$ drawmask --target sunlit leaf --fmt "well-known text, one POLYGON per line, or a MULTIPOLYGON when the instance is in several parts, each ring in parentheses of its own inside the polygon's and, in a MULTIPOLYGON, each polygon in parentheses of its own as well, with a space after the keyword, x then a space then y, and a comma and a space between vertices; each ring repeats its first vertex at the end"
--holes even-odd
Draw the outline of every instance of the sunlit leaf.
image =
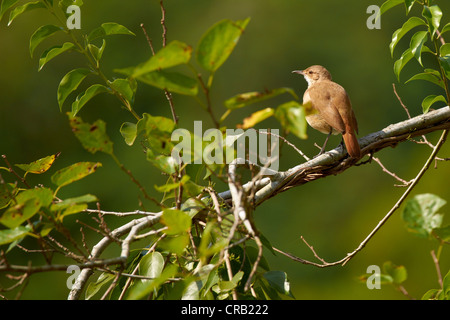
POLYGON ((117 79, 109 83, 110 87, 114 90, 116 91, 128 101, 132 104, 134 103, 134 98, 136 91, 136 84, 134 79, 117 79))
POLYGON ((104 121, 100 119, 92 124, 83 122, 81 118, 77 117, 69 117, 70 125, 72 130, 76 137, 81 143, 86 150, 92 153, 99 151, 109 154, 113 154, 113 144, 106 132, 106 125, 104 121))
POLYGON ((441 79, 436 75, 434 73, 426 72, 424 73, 420 73, 415 75, 405 82, 406 83, 416 80, 423 80, 428 81, 437 85, 444 89, 445 89, 445 85, 442 79, 441 79))
POLYGON ((260 110, 252 114, 248 117, 243 120, 243 124, 237 127, 244 129, 252 128, 253 127, 257 124, 272 116, 275 112, 275 110, 271 108, 266 108, 262 110, 260 110))
POLYGON ((450 225, 440 228, 434 228, 432 231, 434 235, 435 235, 442 240, 448 242, 450 242, 450 225))
MULTIPOLYGON (((439 57, 439 62, 441 66, 444 71, 445 75, 448 78, 446 79, 450 79, 450 54, 448 54, 443 57, 439 57)), ((445 86, 443 84, 443 86, 445 90, 445 86)))
POLYGON ((442 16, 442 12, 438 5, 434 5, 430 6, 424 5, 422 15, 427 19, 430 31, 432 37, 435 37, 434 36, 440 25, 440 23, 442 16))
POLYGON ((9 204, 10 202, 15 196, 18 191, 15 184, 9 183, 0 183, 0 209, 3 208, 9 204))
POLYGON ((442 34, 446 32, 450 31, 450 23, 448 23, 442 28, 441 33, 442 34))
POLYGON ((163 154, 170 154, 173 148, 173 144, 171 141, 171 134, 175 127, 175 123, 170 119, 165 117, 157 116, 151 116, 150 114, 144 113, 142 119, 138 121, 137 126, 137 134, 144 134, 147 143, 155 152, 163 154))
POLYGON ((294 91, 290 88, 276 88, 278 89, 267 90, 263 92, 250 92, 239 94, 225 101, 225 107, 232 110, 240 108, 275 97, 282 94, 287 93, 291 94, 295 99, 299 99, 298 98, 294 91))
POLYGON ((421 65, 422 65, 422 61, 421 57, 423 45, 427 41, 428 37, 428 32, 426 31, 419 31, 413 35, 411 39, 410 46, 411 52, 420 64, 421 65))
POLYGON ((389 261, 383 264, 383 269, 385 273, 392 277, 394 283, 399 284, 407 280, 407 272, 405 267, 403 266, 398 266, 389 261))
MULTIPOLYGON (((178 163, 174 158, 170 156, 160 155, 156 155, 150 150, 152 149, 147 149, 147 157, 146 157, 148 161, 161 171, 167 174, 173 174, 177 172, 178 164, 178 163)), ((177 182, 172 189, 168 186, 156 187, 157 190, 161 192, 166 192, 171 190, 179 185, 177 182)))
POLYGON ((86 91, 79 94, 76 99, 72 104, 72 110, 71 114, 74 118, 78 113, 87 102, 97 95, 101 93, 110 93, 111 91, 106 87, 100 84, 95 84, 91 86, 86 90, 86 91))
POLYGON ((98 162, 79 162, 67 167, 60 170, 53 174, 51 178, 52 182, 59 187, 65 186, 69 184, 79 180, 95 172, 98 168, 102 166, 102 164, 98 162))
POLYGON ((164 47, 148 60, 133 69, 128 68, 119 70, 116 70, 121 73, 128 72, 132 70, 131 76, 135 78, 150 72, 163 69, 169 68, 177 65, 184 64, 188 63, 191 57, 192 47, 180 41, 175 40, 171 42, 164 47))
POLYGON ((59 85, 57 93, 57 97, 60 110, 61 112, 63 104, 67 98, 71 93, 77 89, 80 84, 91 71, 89 69, 82 68, 76 69, 71 71, 64 76, 59 85))
POLYGON ((159 71, 154 71, 142 75, 136 78, 138 80, 149 85, 162 89, 168 90, 169 92, 192 96, 196 96, 198 92, 198 82, 191 78, 180 73, 175 72, 159 71))
POLYGON ((4 245, 23 238, 28 235, 30 231, 30 227, 26 226, 18 226, 17 228, 11 229, 0 230, 0 245, 4 245))
POLYGON ((14 205, 9 208, 5 211, 0 219, 0 223, 1 223, 11 229, 15 228, 27 220, 31 218, 39 211, 41 207, 45 207, 49 206, 53 198, 53 193, 51 189, 45 188, 37 188, 33 189, 29 189, 21 192, 15 197, 14 205))
POLYGON ((51 166, 55 160, 59 155, 60 154, 56 154, 54 155, 48 156, 38 160, 32 162, 28 164, 16 164, 16 166, 25 171, 29 173, 40 174, 46 172, 51 166))
POLYGON ((244 31, 251 18, 247 18, 247 19, 239 21, 223 20, 217 23, 208 30, 202 37, 198 45, 196 57, 200 65, 205 69, 212 72, 216 71, 228 58, 234 49, 241 35, 244 31))
POLYGON ((101 60, 102 56, 106 46, 106 41, 107 40, 103 39, 102 45, 99 49, 96 45, 92 44, 88 44, 88 46, 87 46, 90 52, 97 62, 101 60))
POLYGON ((420 237, 428 237, 431 233, 433 229, 441 226, 443 215, 437 212, 439 209, 446 204, 446 201, 433 194, 420 194, 407 201, 401 216, 406 223, 406 229, 420 237))
POLYGON ((404 0, 407 14, 410 12, 413 6, 416 1, 417 0, 404 0))
POLYGON ((295 101, 291 101, 281 105, 276 108, 275 113, 275 117, 281 124, 286 131, 292 133, 301 139, 307 139, 307 126, 304 107, 299 104, 295 101))
POLYGON ((163 231, 169 235, 173 235, 185 233, 190 230, 192 221, 188 214, 180 210, 172 209, 165 209, 161 218, 161 223, 169 228, 163 231))
POLYGON ((116 277, 115 274, 104 272, 102 273, 101 273, 97 280, 94 282, 89 283, 85 293, 85 299, 88 300, 92 298, 101 288, 110 282, 116 277))
POLYGON ((74 44, 70 42, 66 42, 61 46, 55 46, 46 50, 42 55, 39 61, 39 70, 42 70, 46 63, 65 52, 72 50, 76 48, 74 44))
POLYGON ((133 145, 135 140, 137 136, 137 125, 134 123, 126 122, 122 124, 120 128, 120 132, 124 139, 127 145, 131 146, 132 145, 133 145))
POLYGON ((88 41, 91 42, 96 39, 111 35, 132 35, 134 36, 135 34, 122 25, 115 23, 103 23, 101 26, 95 29, 90 33, 88 37, 88 41))
POLYGON ((98 201, 97 197, 93 195, 89 194, 73 198, 69 198, 56 203, 51 205, 50 210, 54 211, 58 211, 66 209, 75 205, 98 201))
POLYGON ((294 298, 294 297, 291 291, 290 284, 290 283, 287 278, 287 274, 285 272, 281 271, 269 271, 265 273, 264 272, 263 276, 269 283, 269 284, 279 292, 292 298, 294 298))
POLYGON ((404 0, 387 0, 382 4, 380 8, 380 12, 379 14, 381 15, 394 7, 403 3, 404 3, 404 0))
POLYGON ((434 104, 438 102, 442 102, 447 103, 446 99, 442 95, 436 96, 438 95, 429 95, 423 100, 422 105, 423 112, 424 114, 428 112, 429 108, 434 104))
POLYGON ((390 48, 391 56, 393 56, 393 53, 395 48, 398 43, 403 37, 406 34, 412 29, 418 26, 422 25, 426 25, 425 21, 423 19, 416 17, 412 17, 407 21, 405 22, 401 28, 397 30, 393 33, 392 40, 389 46, 390 48))
POLYGON ((11 11, 8 23, 8 27, 13 21, 13 20, 23 13, 36 9, 41 8, 46 8, 44 4, 40 1, 37 1, 33 2, 29 2, 21 6, 19 6, 15 8, 11 11))
POLYGON ((37 46, 43 41, 56 32, 64 30, 62 27, 60 27, 53 25, 45 25, 40 27, 33 33, 33 34, 30 39, 30 44, 29 48, 30 50, 30 54, 33 58, 33 54, 37 46))
POLYGON ((15 5, 18 1, 19 0, 2 0, 0 7, 0 20, 1 20, 3 16, 6 12, 8 10, 15 5))

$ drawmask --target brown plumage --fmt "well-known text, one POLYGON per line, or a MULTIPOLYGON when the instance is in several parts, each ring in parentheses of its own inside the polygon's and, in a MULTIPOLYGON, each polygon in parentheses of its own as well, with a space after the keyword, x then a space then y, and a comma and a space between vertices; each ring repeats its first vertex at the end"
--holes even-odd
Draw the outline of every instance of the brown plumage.
POLYGON ((292 72, 303 75, 308 83, 308 88, 305 92, 303 98, 303 103, 306 113, 306 119, 309 125, 315 129, 323 133, 328 134, 324 145, 319 154, 323 153, 330 134, 342 134, 345 145, 348 152, 351 157, 356 158, 360 158, 360 149, 356 134, 358 131, 358 127, 355 115, 349 98, 344 88, 331 80, 331 74, 323 66, 315 65, 303 70, 297 70, 292 72))

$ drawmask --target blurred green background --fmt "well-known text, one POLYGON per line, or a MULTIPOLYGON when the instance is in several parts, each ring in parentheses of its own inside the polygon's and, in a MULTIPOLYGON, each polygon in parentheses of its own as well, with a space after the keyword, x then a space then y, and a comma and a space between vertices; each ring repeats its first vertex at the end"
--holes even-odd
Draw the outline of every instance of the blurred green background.
MULTIPOLYGON (((217 71, 211 95, 216 116, 220 117, 225 110, 223 101, 238 93, 283 87, 293 87, 301 98, 307 82, 290 71, 316 64, 324 65, 332 74, 334 80, 344 86, 349 94, 359 123, 360 137, 405 119, 406 115, 394 94, 392 84, 396 84, 397 90, 413 116, 421 113, 421 100, 429 94, 441 94, 438 87, 419 81, 402 84, 421 68, 414 60, 404 69, 400 83, 395 79, 393 63, 409 44, 408 40, 400 42, 392 60, 388 47, 393 32, 406 21, 404 8, 399 6, 382 17, 380 30, 370 30, 366 27, 367 7, 372 4, 381 5, 381 0, 225 0, 165 0, 168 41, 179 40, 196 47, 203 33, 216 22, 225 18, 236 20, 252 17, 231 58, 217 71)), ((138 189, 110 158, 101 154, 92 155, 83 149, 70 130, 65 113, 69 107, 59 113, 56 94, 59 81, 71 69, 85 66, 84 59, 75 53, 65 54, 55 59, 38 72, 38 57, 45 48, 65 40, 63 36, 52 37, 39 47, 34 58, 30 58, 28 46, 30 36, 39 26, 56 22, 43 9, 21 15, 9 28, 4 18, 0 25, 0 154, 6 154, 11 163, 27 163, 51 154, 62 153, 49 173, 78 161, 100 161, 104 166, 95 174, 66 188, 61 195, 72 196, 88 193, 95 194, 101 201, 102 209, 118 211, 138 209, 138 189)), ((255 212, 257 226, 275 247, 306 259, 315 259, 301 240, 302 235, 327 262, 338 260, 353 251, 395 203, 404 190, 394 186, 397 182, 372 163, 292 189, 265 202, 255 212)), ((406 231, 399 210, 359 254, 345 266, 321 269, 300 264, 280 255, 265 254, 272 269, 286 271, 291 282, 292 291, 297 299, 406 299, 390 285, 378 290, 371 290, 356 280, 371 265, 380 265, 389 260, 408 269, 408 280, 403 284, 412 296, 419 298, 429 289, 438 287, 437 278, 430 251, 437 248, 436 242, 417 238, 406 231)), ((119 76, 111 70, 137 64, 147 59, 150 53, 146 40, 139 25, 144 24, 157 50, 161 47, 160 1, 136 0, 85 1, 81 11, 81 32, 87 33, 104 22, 118 22, 133 31, 137 37, 117 36, 108 38, 102 69, 111 79, 119 76)), ((118 132, 122 122, 134 120, 129 113, 121 109, 114 97, 101 95, 95 98, 80 112, 84 121, 105 120, 118 157, 149 190, 166 181, 146 160, 139 145, 128 147, 118 132)), ((376 154, 388 168, 406 180, 412 180, 431 152, 428 147, 408 142, 376 154)), ((67 273, 34 274, 22 297, 28 299, 65 299, 68 293, 66 283, 67 273)), ((410 196, 428 191, 450 201, 449 177, 450 165, 440 162, 437 169, 431 168, 410 196)), ((171 117, 167 101, 160 90, 140 84, 136 100, 136 112, 171 117)), ((212 125, 207 115, 192 98, 174 95, 174 104, 180 119, 180 127, 191 129, 195 120, 204 120, 203 130, 212 125)), ((253 112, 268 107, 274 107, 292 98, 284 96, 232 112, 225 124, 231 128, 253 112)), ((291 135, 286 138, 309 155, 317 153, 314 143, 322 144, 325 136, 308 128, 309 140, 301 140, 291 135)), ((282 171, 304 160, 285 145, 281 162, 282 171)), ((436 1, 444 12, 442 24, 450 22, 450 1, 436 1)), ((26 263, 30 256, 17 249, 12 256, 11 262, 26 263)), ((448 248, 444 248, 441 265, 444 275, 450 267, 448 248)), ((30 177, 30 182, 51 185, 48 175, 40 177, 30 177)), ((265 120, 258 128, 280 128, 275 120, 265 120)), ((449 143, 440 152, 441 157, 450 157, 449 143)), ((111 218, 107 221, 111 227, 121 224, 123 220, 111 218)), ((329 148, 341 142, 337 136, 329 141, 329 148)), ((437 142, 439 132, 428 136, 430 142, 437 142)), ((100 236, 93 234, 90 239, 92 244, 100 236)), ((31 247, 33 242, 26 240, 22 245, 31 247)), ((37 253, 35 263, 44 263, 37 253)), ((425 57, 425 64, 433 66, 432 61, 425 57)), ((449 215, 450 205, 442 209, 449 215)))

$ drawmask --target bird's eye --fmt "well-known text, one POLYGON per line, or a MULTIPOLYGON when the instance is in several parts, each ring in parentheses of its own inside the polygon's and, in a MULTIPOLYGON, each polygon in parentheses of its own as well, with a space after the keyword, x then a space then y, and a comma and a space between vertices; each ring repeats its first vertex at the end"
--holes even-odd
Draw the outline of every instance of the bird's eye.
POLYGON ((313 72, 311 71, 307 72, 310 74, 313 74, 313 72))

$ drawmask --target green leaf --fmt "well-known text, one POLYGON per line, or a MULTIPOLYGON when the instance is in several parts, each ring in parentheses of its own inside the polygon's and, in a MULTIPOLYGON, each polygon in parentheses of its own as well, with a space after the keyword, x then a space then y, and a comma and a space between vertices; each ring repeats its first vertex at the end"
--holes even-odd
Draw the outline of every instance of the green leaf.
POLYGON ((111 91, 106 87, 102 85, 98 84, 94 84, 86 90, 86 91, 79 94, 76 99, 72 104, 72 110, 71 114, 74 118, 75 117, 85 104, 90 100, 97 95, 101 93, 110 93, 111 91))
POLYGON ((45 172, 48 170, 59 155, 60 154, 56 154, 54 155, 48 156, 38 160, 32 162, 28 164, 16 164, 17 167, 27 172, 28 173, 40 174, 45 172))
POLYGON ((96 45, 92 44, 88 44, 88 46, 87 46, 90 52, 94 58, 97 62, 101 60, 102 56, 106 46, 106 40, 104 39, 101 47, 99 49, 96 45))
POLYGON ((253 113, 251 115, 243 120, 243 124, 238 126, 239 128, 246 129, 254 127, 257 124, 272 116, 275 112, 275 110, 271 108, 266 108, 253 113))
POLYGON ((291 94, 295 99, 299 99, 298 98, 294 91, 290 88, 276 88, 278 89, 267 90, 263 92, 250 92, 239 94, 225 101, 226 108, 232 110, 240 108, 275 97, 282 94, 287 93, 291 94))
POLYGON ((234 49, 241 35, 244 31, 251 18, 246 18, 248 19, 238 21, 224 20, 217 23, 208 30, 202 37, 198 45, 198 48, 196 56, 198 62, 203 68, 211 72, 215 72, 228 58, 234 49))
POLYGON ((172 119, 167 118, 158 116, 153 117, 150 114, 144 113, 142 119, 138 121, 137 126, 137 135, 143 133, 149 146, 156 152, 163 154, 171 154, 173 147, 173 143, 171 142, 171 138, 172 132, 175 128, 175 124, 172 119))
POLYGON ((404 0, 387 0, 381 5, 380 10, 380 16, 386 12, 394 7, 403 3, 404 3, 404 0))
POLYGON ((420 73, 415 75, 405 82, 406 83, 407 83, 414 80, 423 80, 428 81, 437 85, 444 89, 445 89, 445 85, 443 81, 440 78, 440 77, 433 73, 427 72, 423 73, 420 73))
POLYGON ((168 229, 164 230, 164 233, 171 235, 175 235, 185 233, 190 230, 192 221, 189 215, 182 211, 174 209, 165 209, 161 218, 161 223, 165 225, 168 229))
POLYGON ((53 183, 59 187, 62 187, 84 178, 85 177, 95 172, 98 168, 102 166, 102 164, 98 162, 97 163, 93 162, 79 162, 58 171, 52 175, 51 180, 53 183))
POLYGON ((446 204, 446 201, 433 194, 421 194, 414 197, 414 198, 407 201, 402 213, 402 218, 406 223, 406 227, 408 231, 413 233, 420 237, 429 237, 433 229, 441 226, 443 215, 437 212, 440 208, 446 204))
POLYGON ((67 98, 72 92, 76 90, 81 83, 91 71, 89 69, 82 68, 76 69, 71 71, 64 76, 59 85, 57 93, 57 97, 60 110, 61 111, 64 103, 67 98))
POLYGON ((51 189, 45 188, 38 188, 34 189, 30 189, 23 191, 16 196, 15 200, 15 204, 6 210, 0 219, 0 223, 11 229, 13 229, 17 227, 27 220, 31 218, 39 211, 41 207, 47 207, 51 202, 53 198, 53 193, 51 189))
POLYGON ((400 74, 405 65, 411 60, 414 56, 411 51, 411 48, 408 48, 402 55, 394 64, 394 72, 398 80, 400 81, 400 74))
MULTIPOLYGON (((439 62, 444 71, 445 75, 449 80, 450 78, 450 54, 448 54, 443 57, 439 57, 439 62)), ((444 88, 445 90, 445 87, 446 86, 442 85, 444 88)))
POLYGON ((103 23, 101 26, 95 29, 90 33, 88 37, 88 41, 91 42, 96 39, 101 38, 103 38, 110 35, 131 35, 135 36, 135 34, 122 25, 115 23, 103 23))
POLYGON ((46 7, 41 1, 37 1, 35 2, 29 2, 21 6, 19 6, 15 8, 11 11, 8 23, 9 27, 15 18, 16 18, 23 13, 36 9, 41 8, 46 8, 46 7))
POLYGON ((406 33, 407 33, 412 29, 418 26, 422 25, 426 25, 425 21, 423 19, 416 17, 412 17, 407 21, 405 22, 401 28, 397 30, 393 33, 392 40, 389 46, 390 48, 391 56, 393 56, 393 53, 396 46, 406 33))
POLYGON ((16 228, 12 229, 0 230, 0 245, 2 245, 10 243, 21 239, 28 235, 30 231, 30 227, 26 226, 19 226, 16 228))
POLYGON ((440 239, 447 242, 450 242, 450 225, 440 228, 435 228, 432 230, 433 234, 437 236, 440 239))
POLYGON ((450 43, 447 43, 443 45, 440 48, 440 56, 443 57, 447 55, 450 55, 450 43))
POLYGON ((69 114, 69 119, 72 130, 76 137, 81 143, 86 150, 93 154, 99 151, 103 152, 112 156, 113 152, 113 144, 106 132, 106 125, 104 121, 100 119, 92 124, 87 123, 82 121, 82 119, 78 117, 71 117, 69 114))
POLYGON ((441 32, 442 35, 444 33, 450 31, 450 23, 447 23, 443 28, 441 32))
POLYGON ((89 194, 87 194, 82 196, 71 198, 66 199, 51 205, 50 210, 53 211, 60 211, 71 207, 76 205, 81 204, 97 201, 98 201, 97 197, 93 195, 89 194))
POLYGON ((432 37, 435 37, 434 36, 440 25, 440 23, 442 16, 442 12, 438 5, 434 5, 430 6, 424 5, 424 8, 422 14, 427 20, 430 31, 432 37))
MULTIPOLYGON (((161 171, 169 175, 173 174, 177 172, 178 164, 176 160, 173 157, 169 156, 160 155, 156 155, 152 152, 150 148, 148 148, 146 153, 146 157, 148 161, 161 171)), ((160 192, 166 192, 171 190, 179 186, 179 182, 174 184, 172 184, 172 188, 169 186, 155 187, 160 192)))
POLYGON ((449 270, 443 280, 443 293, 445 297, 446 300, 450 300, 450 295, 449 297, 450 291, 450 270, 449 270))
POLYGON ((136 83, 134 79, 117 79, 109 83, 110 87, 117 92, 133 105, 134 102, 134 98, 136 91, 137 88, 136 83))
POLYGON ((421 66, 422 64, 421 56, 422 52, 422 49, 425 42, 427 41, 428 37, 428 32, 426 31, 420 31, 416 33, 415 33, 411 39, 410 46, 411 52, 420 64, 421 66))
POLYGON ((39 27, 33 34, 30 39, 30 54, 33 58, 33 54, 37 46, 43 41, 53 34, 59 31, 63 31, 64 29, 60 27, 53 25, 46 25, 39 27))
POLYGON ((275 117, 281 124, 285 130, 292 133, 301 139, 307 139, 307 125, 305 115, 305 108, 301 105, 295 101, 291 101, 278 106, 275 112, 275 117))
POLYGON ((188 233, 182 233, 174 236, 166 237, 159 242, 158 247, 163 250, 178 255, 182 255, 185 249, 188 245, 190 243, 190 239, 188 233))
POLYGON ((103 272, 104 273, 101 273, 97 280, 94 282, 89 283, 85 293, 85 299, 88 300, 92 298, 102 287, 110 282, 115 278, 115 274, 103 272))
POLYGON ((279 271, 269 271, 265 273, 264 272, 263 276, 274 289, 280 293, 281 293, 295 299, 291 291, 290 284, 290 283, 287 278, 287 274, 285 272, 279 271))
POLYGON ((424 114, 428 112, 429 108, 435 103, 438 102, 442 102, 447 103, 447 102, 444 96, 440 95, 439 96, 435 95, 429 95, 423 100, 422 105, 423 112, 424 114))
POLYGON ((135 140, 137 136, 137 125, 133 123, 127 122, 126 122, 122 124, 120 128, 120 132, 122 136, 125 140, 126 144, 130 146, 133 145, 135 140))
MULTIPOLYGON (((131 287, 128 295, 126 299, 134 300, 141 299, 149 295, 152 291, 156 290, 165 282, 176 274, 177 270, 177 266, 169 263, 162 272, 160 272, 161 268, 161 261, 158 257, 156 260, 153 256, 150 260, 154 260, 148 268, 145 268, 145 266, 139 268, 143 273, 147 272, 148 276, 155 279, 149 280, 141 280, 131 287)), ((159 252, 149 253, 149 254, 156 255, 161 255, 159 252)), ((145 258, 148 254, 141 260, 141 262, 145 258)), ((140 275, 146 275, 140 272, 140 275)), ((164 263, 163 259, 162 263, 164 263)))
POLYGON ((0 209, 6 207, 15 196, 17 192, 16 185, 11 183, 0 183, 0 209))
POLYGON ((404 0, 405 5, 407 14, 409 14, 409 13, 411 10, 416 0, 404 0))
POLYGON ((44 66, 44 65, 54 58, 60 55, 65 52, 76 48, 74 44, 70 42, 66 42, 61 46, 55 46, 46 50, 42 55, 39 61, 39 72, 44 66))
MULTIPOLYGON (((175 40, 171 42, 164 47, 160 50, 148 60, 134 68, 133 73, 132 71, 131 76, 135 78, 150 72, 154 71, 168 68, 182 64, 187 64, 190 60, 192 52, 192 47, 180 41, 175 40)), ((126 69, 119 70, 117 71, 127 72, 128 68, 126 69)))
POLYGON ((385 273, 392 277, 394 283, 399 284, 407 280, 407 272, 405 267, 403 266, 398 266, 389 261, 383 264, 383 269, 385 273))
POLYGON ((138 80, 149 85, 162 89, 168 90, 169 92, 181 94, 191 96, 196 96, 198 92, 198 85, 197 81, 189 77, 179 73, 174 72, 160 71, 154 71, 142 75, 136 78, 138 80))
MULTIPOLYGON (((150 252, 145 255, 139 262, 139 275, 144 276, 155 279, 160 276, 164 268, 164 259, 160 252, 154 251, 156 252, 150 252)), ((148 283, 154 280, 146 279, 144 280, 140 280, 144 283, 148 283)))
POLYGON ((439 289, 430 289, 423 295, 421 299, 424 300, 437 300, 438 297, 441 292, 441 290, 439 289))
POLYGON ((1 20, 3 16, 6 12, 8 10, 18 2, 18 0, 2 0, 0 7, 0 20, 1 20))

